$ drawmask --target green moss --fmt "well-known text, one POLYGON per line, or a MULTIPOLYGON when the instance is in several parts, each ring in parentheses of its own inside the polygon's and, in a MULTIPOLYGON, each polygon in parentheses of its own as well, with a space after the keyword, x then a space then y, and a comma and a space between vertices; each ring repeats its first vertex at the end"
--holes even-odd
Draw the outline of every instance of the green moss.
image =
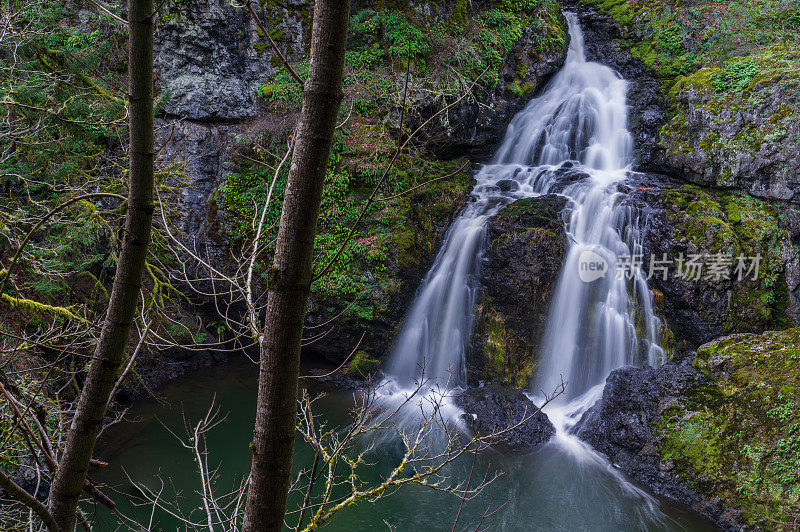
POLYGON ((622 23, 627 25, 632 23, 636 14, 632 4, 627 0, 588 0, 587 3, 596 7, 602 11, 609 14, 622 23))
POLYGON ((677 473, 705 494, 722 498, 725 502, 743 510, 743 517, 749 524, 771 529, 794 522, 799 518, 800 488, 800 349, 800 328, 783 331, 771 331, 760 335, 744 334, 722 338, 699 348, 693 364, 711 378, 711 382, 695 387, 685 402, 664 409, 653 424, 654 433, 661 438, 661 458, 674 464, 677 473))
POLYGON ((483 330, 482 357, 483 371, 479 378, 488 382, 499 382, 518 388, 523 388, 530 382, 535 366, 530 350, 506 324, 501 314, 493 308, 491 298, 485 293, 481 302, 476 308, 476 318, 479 322, 479 327, 483 330))
POLYGON ((745 58, 747 59, 727 62, 722 69, 716 70, 711 76, 711 80, 715 90, 722 93, 740 92, 747 88, 753 79, 759 72, 759 65, 756 58, 745 58))
POLYGON ((467 4, 467 0, 457 0, 452 12, 451 17, 451 22, 453 26, 459 27, 463 26, 468 16, 469 16, 467 4))
POLYGON ((540 198, 533 197, 516 201, 501 211, 500 216, 505 217, 514 217, 524 215, 533 216, 532 223, 534 224, 549 225, 552 220, 553 215, 551 206, 540 198))
POLYGON ((4 293, 0 297, 0 302, 10 308, 24 311, 34 315, 49 318, 60 318, 84 323, 87 321, 75 314, 72 309, 60 306, 49 305, 28 299, 16 298, 4 293))
MULTIPOLYGON (((370 320, 387 311, 391 296, 398 291, 398 267, 420 273, 437 245, 443 226, 463 203, 470 183, 468 171, 457 171, 466 165, 465 157, 443 162, 418 152, 404 152, 389 173, 377 200, 370 205, 351 239, 345 240, 372 190, 385 171, 392 156, 395 142, 389 135, 388 129, 375 126, 370 120, 351 116, 350 129, 337 133, 323 191, 315 248, 317 269, 329 263, 341 247, 342 252, 324 277, 314 282, 312 289, 314 302, 327 307, 346 307, 345 315, 370 320), (437 176, 446 178, 426 183, 437 176)), ((228 174, 216 194, 222 231, 235 246, 246 245, 253 236, 252 221, 264 206, 273 175, 267 167, 250 162, 259 154, 249 153, 246 145, 240 148, 248 158, 239 161, 238 172, 228 174)), ((272 253, 285 189, 288 169, 284 168, 276 182, 271 202, 265 216, 267 230, 262 243, 267 254, 272 253)), ((257 272, 262 280, 266 281, 266 269, 259 263, 257 272)), ((281 147, 277 142, 270 150, 279 154, 281 147)), ((276 165, 275 159, 267 159, 267 164, 276 165)))
POLYGON ((370 358, 365 350, 359 350, 353 357, 346 369, 346 373, 352 376, 356 376, 364 378, 376 371, 379 365, 379 361, 376 359, 370 358))
MULTIPOLYGON (((519 2, 495 2, 473 6, 464 0, 457 0, 449 20, 436 22, 420 11, 411 9, 404 3, 390 3, 378 9, 364 7, 355 10, 350 20, 348 46, 345 57, 345 92, 348 98, 374 100, 381 116, 394 112, 400 96, 393 78, 409 68, 413 75, 412 92, 442 98, 456 95, 483 73, 479 86, 490 89, 498 84, 504 57, 528 30, 531 34, 538 54, 562 48, 566 45, 566 28, 557 2, 553 0, 534 0, 519 2)), ((276 110, 300 107, 296 81, 282 73, 280 68, 275 76, 258 92, 276 110)), ((530 94, 535 87, 519 79, 507 88, 521 95, 530 94)), ((307 74, 307 60, 294 66, 302 78, 307 74)))
MULTIPOLYGON (((437 245, 442 222, 450 217, 464 203, 469 185, 468 173, 464 172, 453 176, 449 179, 435 182, 430 185, 398 198, 389 208, 396 214, 397 220, 387 238, 387 243, 395 249, 398 262, 402 267, 418 269, 423 267, 437 245)), ((453 161, 432 163, 437 173, 446 175, 464 164, 465 159, 461 158, 453 161)))
POLYGON ((529 96, 534 92, 538 85, 535 81, 531 82, 522 82, 521 83, 519 79, 515 79, 509 88, 513 92, 518 96, 521 97, 529 96))
POLYGON ((786 282, 783 250, 790 245, 789 235, 781 226, 777 211, 770 204, 747 195, 712 193, 691 184, 681 187, 662 191, 668 210, 667 214, 678 231, 673 237, 681 245, 707 255, 725 254, 732 259, 732 277, 741 257, 748 266, 752 261, 752 257, 760 257, 757 278, 753 279, 754 271, 732 287, 728 317, 723 329, 727 332, 758 332, 772 328, 782 328, 788 325, 787 311, 789 304, 789 296, 786 282))
POLYGON ((669 3, 652 0, 585 0, 627 27, 630 37, 621 41, 631 54, 638 57, 660 77, 662 89, 668 94, 669 119, 662 129, 659 140, 662 147, 673 154, 695 154, 699 150, 705 157, 720 186, 733 186, 731 162, 738 151, 757 152, 765 142, 776 141, 788 130, 787 117, 795 121, 799 118, 800 106, 784 110, 765 121, 746 120, 741 134, 733 138, 718 138, 723 129, 717 120, 705 120, 704 126, 716 130, 717 138, 695 139, 686 135, 687 113, 691 107, 700 107, 714 116, 720 116, 723 110, 759 109, 779 90, 797 101, 800 78, 800 57, 796 53, 800 37, 785 21, 797 16, 790 3, 779 0, 732 0, 723 4, 709 2, 669 3))

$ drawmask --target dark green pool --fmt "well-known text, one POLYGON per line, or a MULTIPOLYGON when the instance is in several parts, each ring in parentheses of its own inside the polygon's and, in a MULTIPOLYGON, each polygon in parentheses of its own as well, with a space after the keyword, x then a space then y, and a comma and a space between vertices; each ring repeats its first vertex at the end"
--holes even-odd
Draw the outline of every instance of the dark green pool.
MULTIPOLYGON (((195 492, 199 486, 192 453, 182 447, 163 425, 184 436, 184 417, 191 424, 203 415, 214 397, 228 418, 209 435, 210 465, 223 464, 217 484, 220 493, 230 490, 240 482, 250 465, 249 444, 255 410, 257 367, 242 357, 217 366, 193 371, 159 390, 160 401, 149 399, 137 403, 129 412, 130 422, 121 423, 107 430, 98 455, 111 464, 94 477, 110 486, 106 489, 116 501, 121 512, 144 523, 149 523, 151 507, 135 506, 135 493, 127 477, 159 489, 158 473, 167 483, 161 497, 175 501, 175 494, 180 493, 182 508, 198 522, 203 522, 203 514, 197 509, 201 499, 195 492)), ((479 469, 503 470, 504 474, 464 507, 457 529, 473 530, 483 512, 489 507, 505 506, 482 523, 487 530, 567 530, 571 531, 714 530, 712 526, 684 507, 655 497, 654 509, 641 497, 623 488, 617 478, 606 469, 590 463, 582 463, 556 446, 550 446, 533 455, 511 457, 485 451, 479 460, 479 469)), ((411 486, 373 504, 362 503, 340 512, 325 528, 331 530, 387 530, 386 521, 400 530, 451 530, 460 501, 453 495, 411 486)), ((328 394, 317 406, 332 423, 346 423, 348 409, 354 403, 350 392, 324 389, 328 394)), ((102 508, 85 508, 94 519, 98 530, 117 530, 116 518, 102 508)), ((156 511, 152 530, 185 530, 186 526, 165 512, 156 511)), ((384 449, 372 474, 379 475, 388 471, 397 456, 397 448, 384 449)), ((314 457, 308 448, 298 441, 294 465, 309 464, 314 457)), ((453 473, 467 478, 470 462, 455 465, 453 473)), ((323 387, 316 383, 310 390, 323 391, 323 387)))

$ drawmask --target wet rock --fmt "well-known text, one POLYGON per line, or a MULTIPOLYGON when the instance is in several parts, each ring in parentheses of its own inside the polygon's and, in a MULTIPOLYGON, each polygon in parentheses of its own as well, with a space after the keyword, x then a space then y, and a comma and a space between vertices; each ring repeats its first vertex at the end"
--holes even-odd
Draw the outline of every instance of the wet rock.
POLYGON ((661 415, 673 405, 685 402, 687 396, 710 381, 693 367, 690 360, 679 362, 670 362, 657 369, 650 367, 623 367, 612 372, 607 379, 601 399, 585 413, 574 429, 577 435, 607 456, 612 463, 638 482, 658 493, 688 505, 727 530, 740 530, 739 514, 718 498, 695 490, 688 481, 677 473, 675 463, 668 458, 662 461, 660 450, 661 441, 652 428, 661 415))
POLYGON ((355 390, 364 388, 372 381, 367 379, 362 376, 355 376, 345 371, 334 371, 319 369, 313 369, 309 372, 317 382, 322 382, 328 384, 334 388, 345 390, 355 390))
POLYGON ((612 372, 607 379, 602 398, 598 403, 586 412, 575 428, 577 435, 616 461, 630 460, 629 452, 636 454, 647 444, 655 440, 649 425, 662 407, 684 394, 703 380, 702 375, 692 367, 688 361, 679 364, 669 363, 657 369, 650 367, 623 367, 612 372))
POLYGON ((462 416, 469 428, 477 435, 489 435, 504 431, 492 444, 498 447, 514 452, 531 452, 548 442, 555 432, 555 428, 544 413, 538 412, 535 404, 520 391, 497 385, 491 385, 485 387, 473 388, 455 396, 455 403, 466 412, 462 416))
POLYGON ((515 191, 519 189, 519 184, 517 181, 510 179, 505 179, 497 182, 496 184, 499 189, 503 192, 515 191))
MULTIPOLYGON (((31 456, 25 456, 20 461, 19 465, 6 472, 10 474, 11 480, 28 493, 35 496, 39 500, 43 502, 46 501, 50 490, 50 476, 43 470, 41 465, 37 464, 31 456), (38 465, 39 474, 37 474, 37 467, 38 465)), ((0 499, 5 504, 9 501, 15 500, 2 488, 0 488, 0 499)))
POLYGON ((554 173, 549 190, 552 193, 562 193, 566 187, 580 181, 582 181, 590 178, 589 174, 583 170, 575 167, 573 162, 567 161, 560 166, 554 173))
POLYGON ((564 196, 548 195, 514 202, 488 222, 487 236, 488 242, 482 267, 480 303, 476 306, 476 319, 472 339, 472 348, 467 355, 467 382, 495 381, 518 387, 526 385, 532 375, 546 321, 549 306, 566 252, 567 241, 561 214, 566 204, 564 196))

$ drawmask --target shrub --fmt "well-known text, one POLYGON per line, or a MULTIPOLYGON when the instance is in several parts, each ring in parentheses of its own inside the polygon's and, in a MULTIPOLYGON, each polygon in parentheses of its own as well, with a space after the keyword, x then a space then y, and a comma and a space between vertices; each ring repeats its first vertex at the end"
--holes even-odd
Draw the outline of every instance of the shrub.
POLYGON ((716 91, 722 93, 741 92, 748 86, 759 70, 759 66, 756 60, 750 58, 740 61, 726 64, 722 69, 712 74, 711 79, 713 85, 716 91))

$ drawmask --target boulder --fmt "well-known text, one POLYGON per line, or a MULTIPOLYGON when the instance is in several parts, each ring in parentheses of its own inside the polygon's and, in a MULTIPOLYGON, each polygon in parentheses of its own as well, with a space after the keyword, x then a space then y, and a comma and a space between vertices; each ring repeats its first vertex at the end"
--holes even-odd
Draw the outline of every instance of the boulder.
POLYGON ((607 379, 601 399, 585 413, 573 429, 579 437, 607 456, 610 461, 637 482, 648 487, 657 493, 688 505, 726 530, 741 530, 740 513, 711 492, 693 484, 679 474, 674 461, 662 453, 663 434, 657 430, 661 417, 675 406, 686 402, 688 396, 709 383, 704 375, 692 367, 691 361, 687 359, 681 362, 670 362, 657 369, 650 367, 623 367, 612 372, 607 379))
POLYGON ((609 374, 601 399, 585 413, 574 428, 578 436, 588 442, 634 479, 661 494, 686 503, 727 530, 774 529, 776 524, 797 522, 800 493, 796 488, 799 477, 800 403, 799 328, 755 334, 739 334, 722 337, 701 346, 693 356, 678 362, 672 361, 657 369, 624 367, 609 374))
POLYGON ((503 382, 508 385, 519 387, 525 386, 532 376, 541 338, 544 331, 549 306, 567 249, 567 240, 561 213, 568 201, 562 196, 548 195, 517 201, 502 211, 488 222, 487 235, 488 241, 482 266, 480 302, 476 307, 476 316, 471 345, 466 361, 468 382, 475 384, 481 381, 503 382))
POLYGON ((515 452, 530 452, 536 450, 549 441, 555 432, 555 428, 544 413, 537 410, 536 405, 521 391, 497 385, 470 389, 455 396, 455 403, 466 412, 461 416, 469 428, 477 435, 491 435, 506 430, 490 443, 500 448, 515 452))

